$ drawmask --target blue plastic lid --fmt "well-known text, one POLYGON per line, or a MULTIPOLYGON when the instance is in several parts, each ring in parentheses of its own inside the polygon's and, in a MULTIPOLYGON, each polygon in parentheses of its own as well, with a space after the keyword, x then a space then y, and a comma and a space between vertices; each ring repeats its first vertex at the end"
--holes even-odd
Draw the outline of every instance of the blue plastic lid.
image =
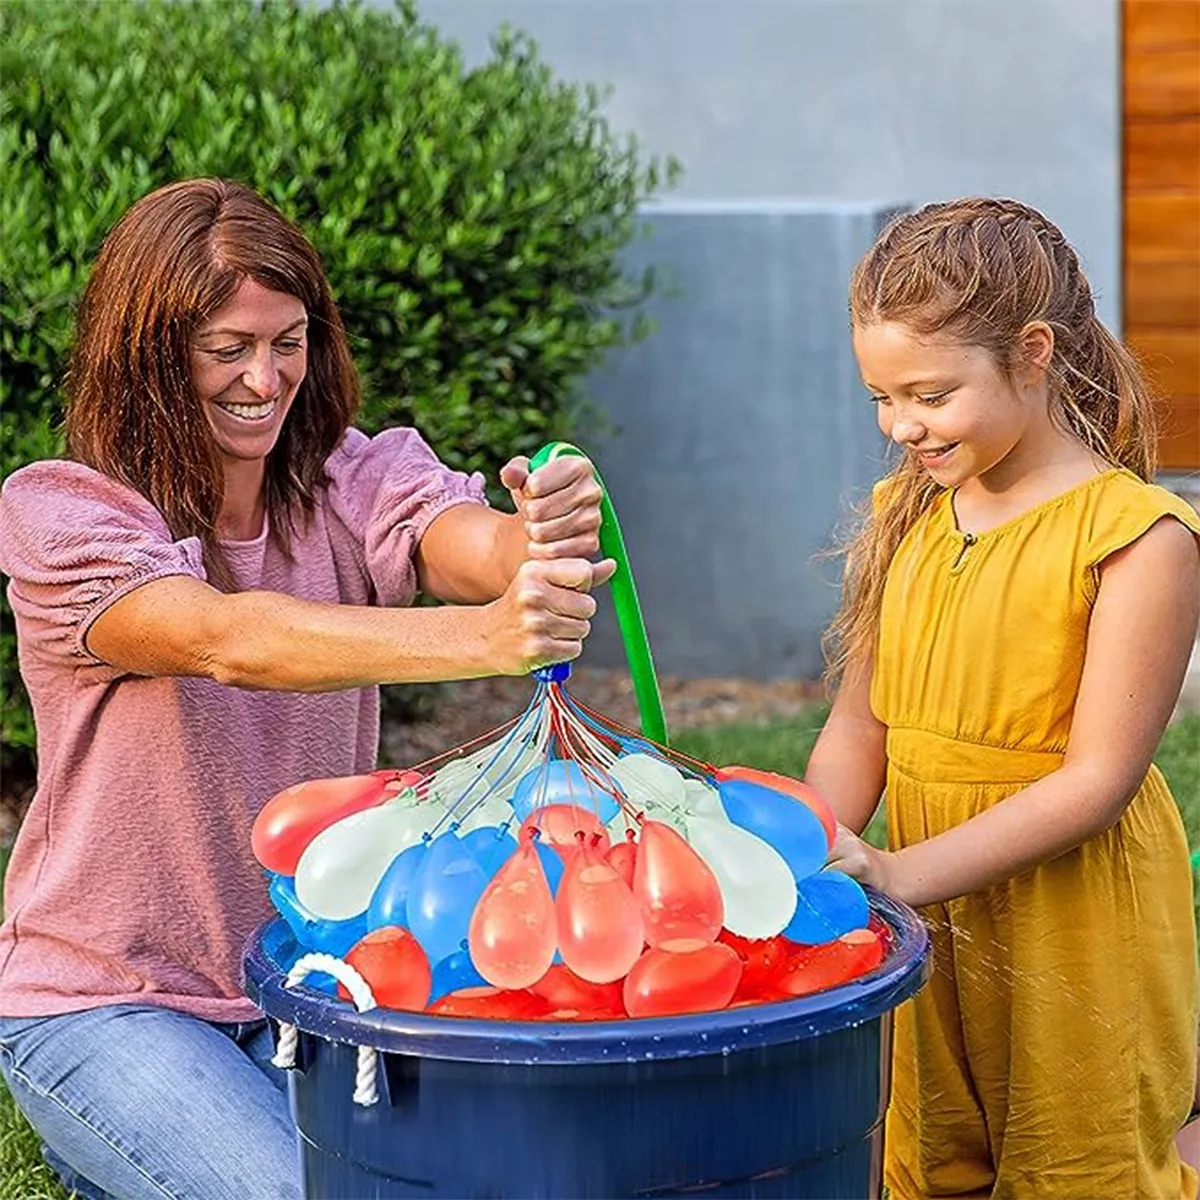
POLYGON ((568 661, 535 669, 532 673, 533 678, 541 682, 554 683, 561 683, 567 680, 571 674, 571 665, 568 661))
POLYGON ((278 918, 265 924, 251 937, 243 963, 246 992, 269 1016, 329 1040, 422 1057, 474 1062, 584 1064, 725 1054, 819 1036, 878 1018, 909 998, 922 985, 930 972, 928 931, 915 911, 871 890, 871 907, 893 931, 893 945, 887 959, 875 970, 842 986, 797 999, 696 1014, 602 1022, 559 1023, 485 1020, 376 1009, 361 1013, 304 985, 291 989, 284 987, 286 973, 301 952, 285 922, 278 918))

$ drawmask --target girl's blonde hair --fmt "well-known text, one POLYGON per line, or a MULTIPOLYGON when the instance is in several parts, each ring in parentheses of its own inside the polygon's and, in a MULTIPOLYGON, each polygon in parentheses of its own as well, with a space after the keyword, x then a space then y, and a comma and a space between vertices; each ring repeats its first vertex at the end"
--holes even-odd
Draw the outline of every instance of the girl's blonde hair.
MULTIPOLYGON (((1032 322, 1045 322, 1054 332, 1054 353, 1048 369, 1052 416, 1100 457, 1150 480, 1154 471, 1157 440, 1152 397, 1130 352, 1097 320, 1092 294, 1075 252, 1054 224, 1034 209, 1012 200, 972 198, 930 205, 892 220, 857 267, 850 286, 850 313, 853 326, 896 321, 919 335, 942 334, 988 350, 1006 375, 1015 367, 1021 333, 1032 322)), ((871 513, 844 548, 847 560, 841 609, 826 634, 825 647, 829 678, 836 681, 850 662, 863 661, 874 645, 887 569, 902 539, 941 490, 912 456, 906 453, 876 489, 871 513)))

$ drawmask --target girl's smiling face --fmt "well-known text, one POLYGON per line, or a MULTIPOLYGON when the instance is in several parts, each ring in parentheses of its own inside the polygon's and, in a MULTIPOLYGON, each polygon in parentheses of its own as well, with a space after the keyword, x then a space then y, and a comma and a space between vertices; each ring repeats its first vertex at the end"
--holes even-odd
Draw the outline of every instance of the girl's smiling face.
MULTIPOLYGON (((878 407, 878 422, 884 434, 914 456, 940 485, 954 488, 973 478, 982 478, 1010 459, 1013 451, 1033 433, 1039 441, 1043 433, 1052 434, 1044 387, 1022 388, 1006 376, 988 350, 936 334, 922 337, 900 323, 884 321, 853 327, 853 344, 863 380, 878 407)), ((1052 337, 1045 350, 1052 350, 1052 337)))
POLYGON ((252 279, 245 279, 232 298, 199 327, 193 336, 190 357, 193 384, 221 453, 227 462, 263 461, 270 452, 307 370, 306 306, 295 296, 267 289, 252 279))

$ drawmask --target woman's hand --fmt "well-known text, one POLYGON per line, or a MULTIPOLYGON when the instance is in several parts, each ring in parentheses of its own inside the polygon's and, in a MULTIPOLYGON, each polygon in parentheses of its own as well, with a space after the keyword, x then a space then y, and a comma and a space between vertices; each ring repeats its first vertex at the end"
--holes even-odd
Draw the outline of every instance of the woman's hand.
POLYGON ((583 641, 590 631, 590 620, 596 610, 596 600, 588 593, 594 585, 607 581, 616 565, 610 562, 595 564, 581 557, 525 561, 501 598, 483 607, 488 667, 501 674, 521 675, 548 664, 572 661, 580 655, 583 641))
POLYGON ((528 558, 543 560, 570 558, 587 559, 598 552, 602 491, 589 459, 572 455, 555 459, 530 473, 528 458, 514 458, 503 467, 500 474, 501 482, 510 490, 519 515, 523 521, 528 542, 528 558))
POLYGON ((895 895, 896 880, 895 855, 875 848, 856 835, 848 828, 839 824, 829 858, 826 865, 854 878, 860 882, 899 899, 904 898, 895 895))

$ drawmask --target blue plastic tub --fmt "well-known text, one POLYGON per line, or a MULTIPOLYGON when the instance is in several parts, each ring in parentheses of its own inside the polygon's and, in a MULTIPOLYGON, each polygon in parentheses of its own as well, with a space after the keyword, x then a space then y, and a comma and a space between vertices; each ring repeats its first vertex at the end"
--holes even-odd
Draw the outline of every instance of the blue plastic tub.
POLYGON ((302 1143, 306 1196, 328 1200, 422 1197, 489 1198, 664 1197, 698 1193, 716 1197, 773 1197, 865 1200, 879 1193, 883 1114, 888 1094, 891 1010, 918 990, 927 975, 928 935, 915 912, 875 894, 871 905, 895 932, 893 952, 878 970, 849 985, 794 1001, 688 1016, 605 1023, 559 1024, 483 1021, 374 1010, 362 1014, 306 986, 285 988, 286 972, 301 953, 283 920, 263 925, 248 947, 245 963, 247 993, 273 1018, 301 1030, 290 1095, 302 1143), (379 1102, 370 1108, 353 1104, 357 1049, 361 1043, 379 1050, 379 1102))

